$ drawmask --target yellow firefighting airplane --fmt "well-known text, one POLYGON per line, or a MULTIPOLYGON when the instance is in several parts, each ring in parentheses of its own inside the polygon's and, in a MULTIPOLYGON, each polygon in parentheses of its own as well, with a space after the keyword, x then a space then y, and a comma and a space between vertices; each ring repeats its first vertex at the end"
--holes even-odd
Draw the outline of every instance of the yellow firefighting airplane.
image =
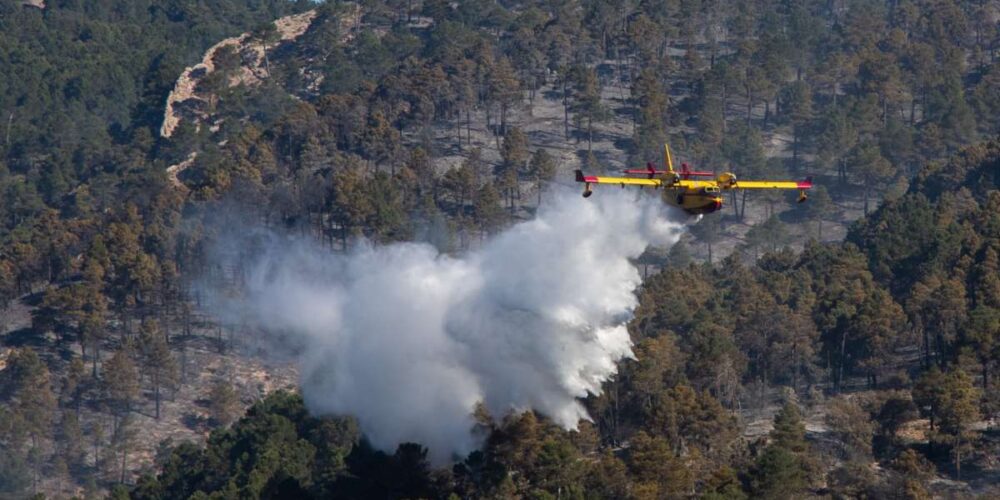
POLYGON ((674 169, 671 152, 668 145, 664 145, 665 155, 664 162, 667 170, 658 172, 650 161, 645 169, 628 169, 623 172, 627 174, 643 174, 647 178, 595 176, 584 175, 581 170, 576 170, 576 181, 585 184, 583 196, 588 197, 593 194, 593 184, 604 184, 650 186, 656 188, 662 187, 664 191, 663 199, 666 203, 680 208, 691 214, 707 214, 721 209, 723 202, 722 191, 734 189, 799 189, 798 203, 804 202, 807 198, 806 191, 812 187, 811 178, 804 181, 737 181, 736 176, 728 172, 722 173, 714 179, 703 180, 691 179, 701 177, 714 177, 715 173, 691 171, 686 163, 682 163, 682 170, 678 172, 674 169))

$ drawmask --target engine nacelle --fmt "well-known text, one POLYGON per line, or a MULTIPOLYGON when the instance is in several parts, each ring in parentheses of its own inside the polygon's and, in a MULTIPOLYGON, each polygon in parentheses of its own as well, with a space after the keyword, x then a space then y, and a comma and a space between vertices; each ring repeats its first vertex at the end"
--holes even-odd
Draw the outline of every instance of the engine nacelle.
POLYGON ((736 185, 737 180, 735 174, 728 172, 726 172, 719 175, 716 179, 720 187, 725 188, 730 188, 736 185))

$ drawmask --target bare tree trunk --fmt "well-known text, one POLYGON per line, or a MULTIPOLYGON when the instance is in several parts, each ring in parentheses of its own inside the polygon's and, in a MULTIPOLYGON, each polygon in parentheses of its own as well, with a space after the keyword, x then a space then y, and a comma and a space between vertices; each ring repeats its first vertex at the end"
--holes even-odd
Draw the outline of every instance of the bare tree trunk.
POLYGON ((592 153, 593 130, 593 123, 592 118, 588 118, 588 153, 592 153))
POLYGON ((842 338, 840 352, 840 356, 836 386, 836 390, 840 392, 842 388, 845 360, 846 344, 847 336, 847 332, 845 329, 842 334, 842 338))
POLYGON ((924 352, 924 359, 925 369, 929 369, 931 365, 930 342, 929 338, 929 334, 926 328, 921 328, 923 334, 924 352))
POLYGON ((961 480, 961 434, 957 438, 957 444, 955 448, 955 460, 956 476, 959 481, 961 480))
POLYGON ((753 101, 751 92, 747 89, 746 120, 747 126, 750 126, 751 122, 752 109, 753 105, 753 101))
POLYGON ((269 78, 271 75, 269 63, 269 59, 266 46, 262 41, 261 43, 261 47, 264 58, 265 64, 265 70, 269 78))
POLYGON ((798 137, 799 127, 793 124, 793 137, 792 154, 793 152, 792 161, 792 171, 797 174, 799 170, 798 167, 799 148, 799 144, 798 137))
POLYGON ((5 135, 5 149, 9 149, 10 143, 10 139, 12 123, 15 115, 13 111, 9 114, 7 127, 5 135))
POLYGON ((564 137, 568 139, 569 135, 568 118, 568 103, 567 86, 566 75, 563 75, 563 80, 562 84, 563 88, 562 96, 564 111, 564 137))
POLYGON ((122 450, 121 472, 120 483, 125 485, 126 470, 127 458, 127 454, 128 448, 127 443, 123 443, 122 450))

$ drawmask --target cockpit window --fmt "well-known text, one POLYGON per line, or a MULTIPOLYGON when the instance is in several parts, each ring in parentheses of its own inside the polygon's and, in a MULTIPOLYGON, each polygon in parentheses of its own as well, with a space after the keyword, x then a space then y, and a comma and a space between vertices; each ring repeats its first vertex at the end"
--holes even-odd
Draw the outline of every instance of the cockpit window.
POLYGON ((716 194, 720 192, 720 189, 716 186, 707 186, 709 187, 705 187, 704 191, 707 193, 716 194))

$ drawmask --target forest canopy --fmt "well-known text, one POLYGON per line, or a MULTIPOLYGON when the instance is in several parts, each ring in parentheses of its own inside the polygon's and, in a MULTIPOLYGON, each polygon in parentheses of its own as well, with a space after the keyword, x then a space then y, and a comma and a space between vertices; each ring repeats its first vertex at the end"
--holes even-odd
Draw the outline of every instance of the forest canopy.
POLYGON ((46 1, 43 8, 0 0, 0 314, 0 495, 20 496, 66 482, 60 489, 146 498, 205 496, 387 497, 770 498, 995 494, 1000 321, 1000 9, 994 1, 881 0, 818 1, 440 1, 291 2, 286 0, 46 1), (254 333, 205 314, 196 279, 236 287, 244 270, 214 266, 208 256, 217 234, 211 223, 232 207, 269 229, 303 235, 338 253, 362 237, 375 246, 422 239, 446 254, 460 254, 535 212, 550 185, 568 181, 571 167, 597 171, 658 160, 668 140, 685 160, 747 178, 813 176, 818 187, 804 208, 779 195, 741 195, 725 202, 733 208, 704 219, 666 256, 642 256, 646 278, 629 331, 636 353, 586 406, 594 421, 568 433, 536 413, 480 416, 485 445, 450 468, 432 468, 420 442, 389 453, 371 448, 351 418, 311 417, 296 393, 247 396, 228 375, 212 372, 207 387, 191 374, 203 353, 251 357, 254 333), (208 442, 143 448, 144 470, 135 465, 142 422, 162 422, 185 389, 206 417, 182 423, 208 442), (201 71, 174 134, 161 134, 166 100, 180 75, 218 41, 244 33, 242 45, 213 53, 214 71, 201 71), (283 41, 273 19, 316 9, 302 36, 283 41), (830 242, 831 227, 859 215, 843 241, 830 242))

